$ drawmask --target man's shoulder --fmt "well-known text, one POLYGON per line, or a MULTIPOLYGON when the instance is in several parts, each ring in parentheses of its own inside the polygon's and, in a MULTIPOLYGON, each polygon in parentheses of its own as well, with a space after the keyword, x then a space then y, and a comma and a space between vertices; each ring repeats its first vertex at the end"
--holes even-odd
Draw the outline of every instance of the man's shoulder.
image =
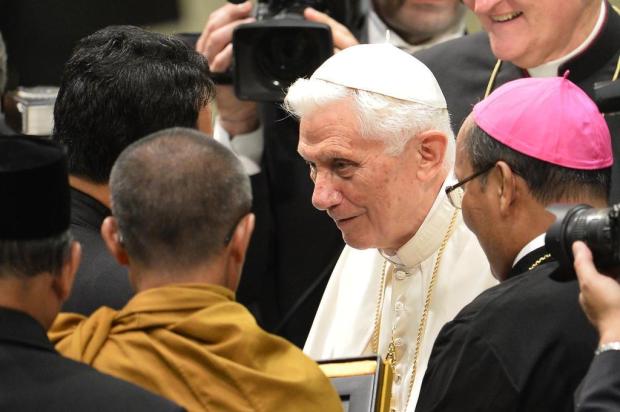
POLYGON ((495 319, 502 324, 506 318, 529 316, 535 316, 551 305, 562 305, 579 306, 573 300, 579 293, 577 281, 556 281, 554 275, 559 269, 557 263, 549 263, 530 273, 523 273, 506 280, 482 293, 461 311, 457 317, 475 318, 481 325, 487 324, 495 319))
POLYGON ((0 353, 0 379, 11 396, 0 397, 0 410, 10 410, 17 407, 21 410, 47 410, 51 411, 72 410, 91 410, 95 404, 96 409, 102 411, 131 410, 142 411, 173 411, 181 409, 173 403, 132 384, 101 373, 86 365, 61 356, 54 351, 26 345, 10 345, 3 347, 0 353), (6 358, 10 353, 10 361, 6 358))
POLYGON ((99 372, 86 365, 67 359, 62 359, 68 362, 65 370, 74 372, 68 374, 63 386, 67 388, 71 388, 77 392, 80 388, 85 393, 84 398, 90 402, 93 402, 98 399, 101 403, 107 403, 111 410, 142 410, 146 411, 155 410, 169 411, 176 410, 181 410, 175 404, 148 391, 133 384, 99 372))

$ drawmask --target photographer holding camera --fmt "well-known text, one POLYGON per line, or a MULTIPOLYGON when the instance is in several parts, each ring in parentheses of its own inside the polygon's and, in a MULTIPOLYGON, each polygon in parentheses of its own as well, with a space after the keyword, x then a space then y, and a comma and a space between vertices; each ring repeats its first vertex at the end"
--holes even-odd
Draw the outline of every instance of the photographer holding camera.
POLYGON ((594 264, 592 253, 585 243, 578 241, 573 244, 574 266, 579 281, 580 291, 579 300, 582 307, 589 319, 599 332, 599 345, 588 372, 576 394, 575 401, 577 411, 581 412, 594 410, 599 411, 608 411, 617 410, 620 406, 620 375, 618 371, 620 367, 620 286, 617 280, 599 273, 594 264))
MULTIPOLYGON (((301 346, 305 340, 328 279, 344 244, 340 233, 329 217, 314 209, 310 201, 313 187, 308 175, 307 165, 297 153, 298 124, 272 104, 258 104, 251 100, 242 101, 236 98, 232 85, 218 84, 216 100, 218 112, 213 137, 232 148, 240 158, 251 177, 254 196, 254 212, 257 216, 257 227, 251 242, 238 295, 238 300, 249 307, 263 327, 288 339, 301 346)), ((283 4, 301 14, 309 22, 323 23, 330 27, 334 49, 343 49, 361 42, 385 42, 387 28, 391 31, 390 42, 410 52, 464 34, 464 7, 459 0, 442 0, 432 4, 416 0, 397 5, 385 0, 373 0, 370 13, 365 9, 366 1, 324 0, 258 1, 257 6, 283 4), (306 6, 346 9, 344 19, 349 21, 348 26, 321 12, 306 6), (352 19, 351 14, 362 16, 352 19)), ((251 1, 240 4, 226 4, 210 15, 196 48, 207 57, 212 73, 228 72, 233 60, 233 31, 242 24, 254 22, 251 1)))

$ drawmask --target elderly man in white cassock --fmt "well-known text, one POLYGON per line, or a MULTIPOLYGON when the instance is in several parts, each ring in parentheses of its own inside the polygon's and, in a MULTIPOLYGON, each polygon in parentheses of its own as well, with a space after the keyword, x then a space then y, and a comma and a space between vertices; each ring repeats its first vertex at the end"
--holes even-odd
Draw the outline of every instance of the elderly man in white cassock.
POLYGON ((285 100, 287 111, 300 118, 299 154, 307 161, 314 184, 312 203, 316 208, 326 211, 340 229, 347 244, 332 274, 303 351, 317 360, 379 353, 392 365, 393 377, 391 409, 397 411, 413 411, 434 340, 442 326, 454 317, 461 308, 484 290, 495 283, 486 258, 475 237, 463 223, 461 213, 451 205, 443 189, 452 182, 455 144, 444 97, 432 73, 414 57, 387 44, 353 46, 332 56, 308 79, 300 79, 291 86, 285 100))

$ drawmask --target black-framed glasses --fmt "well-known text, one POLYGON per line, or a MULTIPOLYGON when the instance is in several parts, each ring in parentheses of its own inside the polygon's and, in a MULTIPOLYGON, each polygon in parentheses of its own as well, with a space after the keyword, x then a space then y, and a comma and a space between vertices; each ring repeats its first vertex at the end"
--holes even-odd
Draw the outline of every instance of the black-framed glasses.
POLYGON ((445 192, 452 206, 460 210, 462 206, 462 200, 464 193, 463 185, 468 182, 490 171, 496 164, 491 164, 485 168, 480 171, 473 174, 454 185, 448 186, 445 188, 445 192))

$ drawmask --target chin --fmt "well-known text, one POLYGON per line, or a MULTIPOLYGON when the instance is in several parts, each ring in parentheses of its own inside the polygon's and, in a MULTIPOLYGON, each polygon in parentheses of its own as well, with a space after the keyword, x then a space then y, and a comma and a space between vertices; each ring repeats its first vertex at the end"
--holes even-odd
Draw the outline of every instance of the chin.
POLYGON ((508 61, 522 68, 532 67, 531 66, 523 65, 528 62, 526 62, 524 58, 524 54, 521 50, 515 49, 514 44, 507 41, 494 41, 491 35, 491 48, 494 55, 499 59, 503 61, 508 61))
POLYGON ((347 245, 355 249, 362 250, 371 248, 375 248, 376 246, 371 244, 367 239, 361 239, 358 237, 347 236, 347 235, 343 233, 343 239, 347 245))

